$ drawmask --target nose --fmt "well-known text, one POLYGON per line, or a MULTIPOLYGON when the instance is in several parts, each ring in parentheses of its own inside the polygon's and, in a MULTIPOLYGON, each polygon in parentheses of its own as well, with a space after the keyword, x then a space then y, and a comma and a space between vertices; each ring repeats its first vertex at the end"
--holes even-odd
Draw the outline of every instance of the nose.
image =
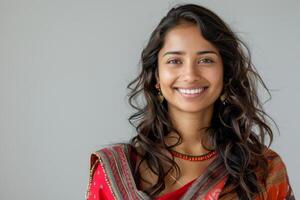
POLYGON ((182 72, 184 79, 182 79, 186 82, 191 82, 198 81, 200 78, 199 70, 198 70, 196 65, 193 61, 189 61, 188 63, 187 61, 183 67, 183 72, 182 72))

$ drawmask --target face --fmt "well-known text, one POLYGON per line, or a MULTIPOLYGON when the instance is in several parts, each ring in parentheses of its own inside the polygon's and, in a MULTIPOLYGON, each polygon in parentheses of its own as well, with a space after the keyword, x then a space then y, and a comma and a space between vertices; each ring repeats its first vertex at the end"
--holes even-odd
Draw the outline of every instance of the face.
POLYGON ((194 113, 206 110, 212 110, 214 103, 220 95, 223 87, 223 65, 221 57, 217 48, 204 38, 195 24, 181 24, 170 30, 166 35, 163 48, 159 51, 158 58, 158 76, 157 81, 159 84, 163 95, 168 103, 168 109, 194 113))

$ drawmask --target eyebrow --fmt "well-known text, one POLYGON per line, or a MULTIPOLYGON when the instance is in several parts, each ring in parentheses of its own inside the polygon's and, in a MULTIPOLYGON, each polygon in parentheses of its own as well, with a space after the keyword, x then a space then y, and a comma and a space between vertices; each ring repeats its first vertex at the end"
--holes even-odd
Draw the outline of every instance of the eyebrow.
MULTIPOLYGON (((195 53, 198 55, 209 54, 210 53, 218 55, 217 52, 209 50, 205 50, 207 51, 199 51, 195 53)), ((165 53, 164 52, 163 56, 170 54, 183 55, 186 53, 182 51, 170 51, 165 53)))

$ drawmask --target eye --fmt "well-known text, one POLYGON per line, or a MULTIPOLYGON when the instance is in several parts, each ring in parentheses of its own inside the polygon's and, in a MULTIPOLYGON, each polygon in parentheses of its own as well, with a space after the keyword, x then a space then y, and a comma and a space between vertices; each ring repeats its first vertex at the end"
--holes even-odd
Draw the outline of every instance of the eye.
POLYGON ((167 63, 168 64, 178 64, 179 61, 180 63, 180 60, 178 59, 170 59, 172 60, 168 60, 167 63))
POLYGON ((204 59, 200 59, 199 62, 202 63, 200 62, 204 63, 213 63, 215 62, 211 59, 207 58, 202 58, 204 59), (202 61, 203 61, 204 62, 202 62, 202 61))

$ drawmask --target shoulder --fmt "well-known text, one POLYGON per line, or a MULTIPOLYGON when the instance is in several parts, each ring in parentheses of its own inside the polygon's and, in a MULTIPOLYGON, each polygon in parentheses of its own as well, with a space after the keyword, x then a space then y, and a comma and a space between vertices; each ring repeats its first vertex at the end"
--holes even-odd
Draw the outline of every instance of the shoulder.
POLYGON ((293 195, 292 189, 289 182, 289 179, 286 165, 280 155, 275 151, 269 148, 267 148, 264 152, 264 156, 266 159, 268 163, 268 173, 266 178, 264 195, 269 199, 282 199, 280 198, 292 199, 293 195), (277 195, 276 197, 273 195, 277 195))
POLYGON ((90 158, 90 164, 89 181, 87 190, 86 195, 86 199, 114 199, 111 192, 110 193, 109 185, 107 181, 112 174, 114 174, 114 170, 116 166, 120 164, 120 162, 126 160, 126 153, 129 148, 128 144, 122 143, 108 145, 91 153, 90 158))
POLYGON ((277 179, 272 181, 278 181, 285 178, 287 175, 287 169, 285 164, 283 160, 279 154, 275 151, 269 148, 267 148, 264 153, 264 157, 265 157, 268 163, 268 167, 269 179, 270 177, 275 178, 277 179))
MULTIPOLYGON (((272 177, 275 175, 278 177, 276 178, 282 177, 282 179, 287 172, 286 167, 286 166, 283 160, 279 154, 275 151, 271 149, 266 147, 264 151, 263 152, 262 156, 267 162, 267 166, 268 178, 272 177), (281 173, 276 173, 276 175, 275 172, 279 172, 281 173)), ((263 177, 264 171, 262 167, 258 167, 257 169, 256 167, 256 175, 257 175, 259 179, 263 177)))
POLYGON ((271 162, 275 160, 281 160, 282 162, 281 156, 274 150, 270 148, 265 148, 264 153, 265 159, 266 157, 268 161, 271 162))
POLYGON ((103 147, 93 152, 94 153, 108 151, 110 151, 118 149, 124 149, 129 148, 130 144, 128 143, 112 143, 114 144, 109 144, 102 146, 103 147))
POLYGON ((95 151, 90 154, 90 169, 92 169, 97 163, 102 162, 107 162, 111 159, 114 159, 115 157, 119 157, 123 155, 125 155, 126 156, 130 150, 130 145, 126 143, 114 143, 116 144, 112 144, 106 145, 103 147, 95 151))

